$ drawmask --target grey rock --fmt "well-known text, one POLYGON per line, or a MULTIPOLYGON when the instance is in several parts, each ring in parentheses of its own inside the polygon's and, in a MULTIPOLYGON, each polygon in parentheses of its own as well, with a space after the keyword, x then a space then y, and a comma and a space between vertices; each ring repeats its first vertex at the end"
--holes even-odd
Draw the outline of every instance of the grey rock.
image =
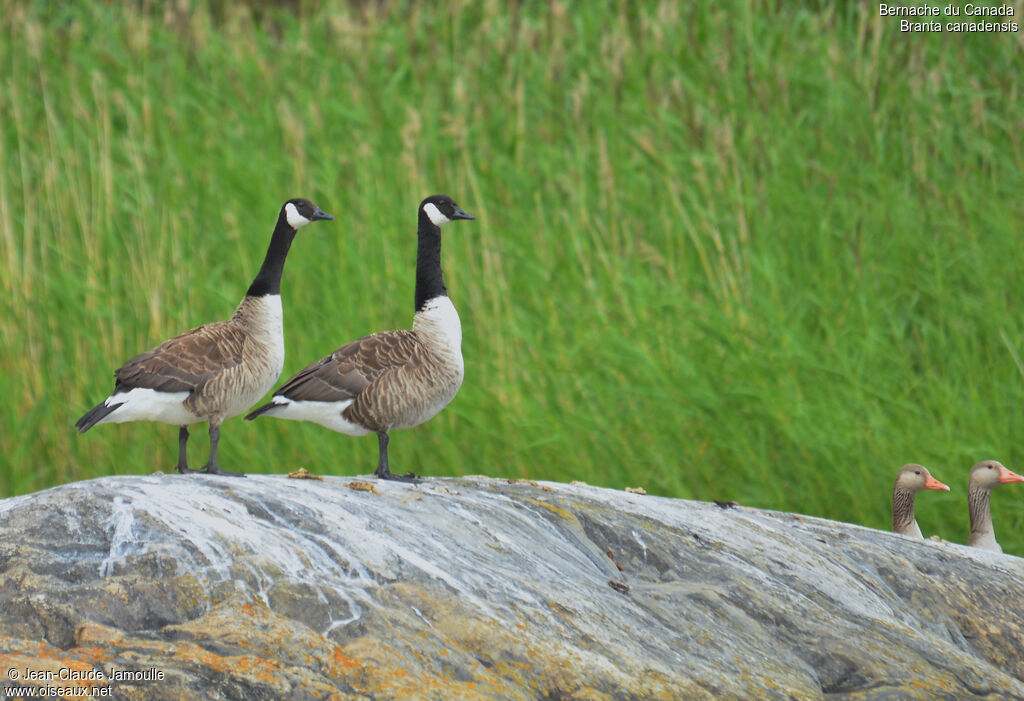
POLYGON ((547 699, 749 698, 754 699, 1024 699, 1024 562, 1020 558, 797 515, 647 496, 577 485, 472 478, 433 479, 414 485, 329 476, 322 481, 269 476, 152 475, 102 478, 0 501, 0 663, 24 676, 31 670, 101 670, 113 698, 152 699, 474 698, 547 699), (150 678, 118 679, 126 670, 150 678))

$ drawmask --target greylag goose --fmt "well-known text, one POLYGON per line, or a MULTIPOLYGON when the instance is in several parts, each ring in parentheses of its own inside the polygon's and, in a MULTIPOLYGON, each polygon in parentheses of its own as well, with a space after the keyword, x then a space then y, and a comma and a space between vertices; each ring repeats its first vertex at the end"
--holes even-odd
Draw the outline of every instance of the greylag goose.
POLYGON ((895 480, 892 499, 892 520, 894 532, 917 538, 923 538, 922 533, 916 521, 914 513, 914 502, 916 492, 927 489, 949 491, 949 487, 945 484, 932 477, 926 468, 917 464, 907 464, 900 469, 895 480))
POLYGON ((995 539, 991 516, 990 503, 991 490, 1003 484, 1024 481, 1024 477, 1009 470, 995 460, 987 460, 978 463, 972 467, 969 478, 968 495, 970 522, 971 529, 967 545, 1002 553, 1001 548, 995 539))

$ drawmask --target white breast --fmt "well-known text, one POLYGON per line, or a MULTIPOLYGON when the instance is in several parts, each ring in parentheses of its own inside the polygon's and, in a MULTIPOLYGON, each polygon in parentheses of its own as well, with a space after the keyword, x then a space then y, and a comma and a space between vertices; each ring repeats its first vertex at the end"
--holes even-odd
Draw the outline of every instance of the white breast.
POLYGON ((278 380, 283 369, 285 356, 281 299, 279 294, 244 298, 230 322, 243 326, 247 336, 242 353, 242 363, 221 372, 207 382, 198 393, 189 400, 192 410, 204 416, 216 417, 222 420, 239 414, 248 409, 269 391, 278 380))
POLYGON ((277 368, 275 382, 283 367, 285 354, 283 328, 283 309, 280 295, 267 295, 247 299, 252 313, 246 316, 247 326, 255 343, 266 348, 267 356, 270 365, 277 368))
POLYGON ((445 361, 450 362, 457 366, 460 377, 463 371, 463 360, 461 350, 462 333, 460 318, 449 296, 443 295, 427 301, 423 308, 414 315, 413 330, 420 338, 423 343, 433 351, 444 357, 445 361))

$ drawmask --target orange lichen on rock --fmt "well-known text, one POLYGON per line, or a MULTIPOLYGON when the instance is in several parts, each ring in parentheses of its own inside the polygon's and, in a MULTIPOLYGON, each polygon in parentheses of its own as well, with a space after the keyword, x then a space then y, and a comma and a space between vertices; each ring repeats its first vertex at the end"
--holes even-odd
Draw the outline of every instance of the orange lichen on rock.
POLYGON ((105 651, 95 648, 72 648, 66 651, 42 641, 26 641, 0 635, 0 650, 20 649, 20 652, 0 652, 0 673, 5 681, 21 681, 27 685, 36 686, 43 684, 63 695, 74 690, 107 685, 109 681, 103 677, 96 679, 89 678, 90 674, 98 670, 102 672, 101 663, 110 658, 105 651))
POLYGON ((378 496, 381 494, 372 483, 364 481, 354 481, 345 483, 345 486, 352 490, 369 492, 378 496))

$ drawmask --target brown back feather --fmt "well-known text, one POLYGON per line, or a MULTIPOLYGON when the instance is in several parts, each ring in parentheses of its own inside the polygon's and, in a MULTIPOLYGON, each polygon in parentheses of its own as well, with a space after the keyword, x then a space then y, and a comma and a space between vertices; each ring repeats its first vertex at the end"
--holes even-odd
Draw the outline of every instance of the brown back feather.
POLYGON ((414 334, 406 329, 376 333, 359 339, 337 349, 330 355, 308 366, 294 375, 275 393, 297 401, 342 401, 354 398, 367 386, 398 365, 408 366, 411 360, 417 355, 414 351, 418 342, 414 334))
POLYGON ((115 392, 140 387, 166 392, 196 391, 212 378, 225 371, 242 363, 243 351, 248 335, 245 330, 229 322, 217 322, 198 327, 168 340, 155 348, 131 359, 115 372, 116 384, 115 392))

